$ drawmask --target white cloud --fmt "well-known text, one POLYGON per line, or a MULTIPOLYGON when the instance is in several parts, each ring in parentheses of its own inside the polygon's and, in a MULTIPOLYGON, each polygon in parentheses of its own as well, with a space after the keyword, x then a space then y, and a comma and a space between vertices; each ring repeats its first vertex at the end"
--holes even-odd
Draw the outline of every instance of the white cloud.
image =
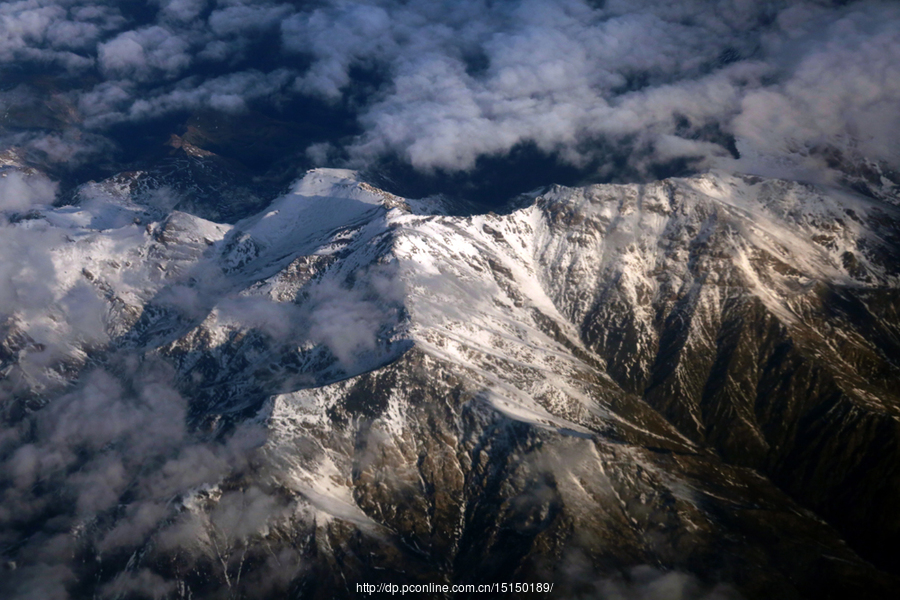
POLYGON ((251 102, 279 103, 288 95, 312 95, 354 110, 363 131, 355 140, 339 140, 357 167, 397 154, 419 169, 469 170, 481 156, 501 156, 519 144, 531 144, 574 165, 602 167, 612 147, 636 170, 683 156, 708 161, 728 152, 720 140, 709 137, 710 126, 722 136, 738 135, 758 153, 780 153, 829 143, 897 165, 898 149, 888 133, 896 127, 899 13, 893 3, 871 0, 846 3, 806 0, 763 3, 735 0, 668 2, 658 0, 591 2, 587 0, 522 0, 500 3, 475 0, 448 3, 431 0, 358 2, 328 1, 311 5, 272 1, 159 0, 153 21, 126 21, 114 3, 72 4, 42 0, 29 0, 0 6, 5 35, 0 36, 0 63, 32 61, 57 64, 77 74, 97 64, 105 80, 72 94, 88 128, 103 129, 114 123, 151 119, 177 111, 207 108, 232 113, 242 112, 251 102), (267 74, 246 61, 266 43, 267 74), (280 33, 280 49, 272 45, 280 33))
POLYGON ((577 164, 591 158, 596 139, 631 144, 633 165, 682 157, 713 158, 728 151, 710 140, 694 139, 705 126, 715 124, 721 132, 742 135, 761 148, 784 150, 786 136, 805 144, 851 140, 873 158, 896 160, 895 144, 887 132, 893 131, 899 103, 895 87, 900 15, 889 3, 864 2, 837 9, 820 3, 686 2, 607 2, 601 9, 577 0, 554 2, 533 0, 496 5, 475 1, 445 5, 430 2, 328 5, 309 15, 295 15, 282 26, 286 48, 316 57, 299 88, 331 99, 352 90, 351 68, 379 65, 390 75, 386 88, 359 112, 365 132, 350 148, 358 166, 389 153, 398 153, 419 169, 469 170, 480 156, 504 154, 517 144, 528 142, 577 164), (473 71, 472 55, 482 64, 473 71))
POLYGON ((159 5, 161 9, 161 16, 163 19, 170 20, 177 22, 190 22, 197 18, 208 5, 208 0, 155 0, 155 3, 159 5))
POLYGON ((10 169, 0 172, 0 211, 19 211, 26 210, 34 205, 51 204, 56 196, 58 185, 42 174, 31 174, 17 170, 10 169))
POLYGON ((789 149, 806 150, 813 146, 833 145, 843 149, 855 148, 864 155, 900 165, 900 143, 892 133, 900 127, 900 28, 900 6, 879 6, 868 11, 857 10, 831 22, 824 29, 811 32, 791 30, 793 43, 779 47, 788 50, 798 43, 806 51, 799 55, 788 77, 778 84, 750 91, 741 100, 740 112, 735 119, 734 131, 762 152, 777 154, 789 149))
POLYGON ((184 36, 177 34, 162 26, 153 26, 146 28, 125 32, 98 47, 98 56, 101 69, 107 77, 118 79, 150 80, 154 78, 172 78, 183 72, 192 63, 192 57, 189 51, 190 45, 184 36))

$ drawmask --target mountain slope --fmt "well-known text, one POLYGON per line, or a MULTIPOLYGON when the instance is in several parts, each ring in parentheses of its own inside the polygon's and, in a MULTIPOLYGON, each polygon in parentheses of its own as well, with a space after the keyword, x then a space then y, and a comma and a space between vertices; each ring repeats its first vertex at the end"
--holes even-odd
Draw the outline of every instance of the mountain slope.
MULTIPOLYGON (((64 316, 38 327, 35 314, 10 319, 3 358, 10 389, 7 422, 39 425, 21 440, 41 449, 60 436, 44 422, 81 370, 96 365, 120 376, 119 354, 164 361, 185 404, 186 440, 162 450, 160 472, 149 466, 79 529, 76 555, 97 554, 97 562, 72 565, 78 590, 129 590, 132 582, 152 576, 171 595, 247 594, 354 595, 356 582, 433 583, 555 582, 563 598, 675 588, 690 597, 890 597, 900 524, 889 509, 900 496, 897 376, 898 211, 891 204, 833 189, 719 173, 642 185, 547 189, 519 199, 503 214, 449 216, 440 199, 404 200, 372 187, 348 171, 316 170, 259 214, 225 227, 178 211, 161 218, 133 201, 126 186, 93 193, 94 205, 46 210, 15 226, 53 239, 54 307, 77 289, 88 289, 102 305, 108 337, 88 344, 64 316), (162 489, 144 484, 181 468, 201 449, 215 465, 162 489), (126 543, 108 541, 143 509, 153 525, 126 543), (49 344, 65 338, 69 351, 36 360, 25 348, 49 344), (274 569, 282 573, 268 588, 252 587, 274 569), (239 514, 245 526, 225 528, 239 514)), ((37 563, 25 539, 51 519, 85 522, 60 508, 11 528, 4 552, 13 560, 37 563)))

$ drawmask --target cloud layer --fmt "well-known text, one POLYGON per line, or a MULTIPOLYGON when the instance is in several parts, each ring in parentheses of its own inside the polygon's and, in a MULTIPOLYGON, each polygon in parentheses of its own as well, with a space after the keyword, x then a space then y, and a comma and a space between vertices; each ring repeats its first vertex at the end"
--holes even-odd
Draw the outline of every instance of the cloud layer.
POLYGON ((502 3, 474 0, 448 3, 431 0, 315 3, 181 0, 132 3, 24 0, 0 6, 0 69, 50 68, 83 82, 55 91, 74 111, 67 128, 103 136, 111 125, 206 109, 234 113, 261 106, 277 107, 301 97, 339 105, 353 114, 360 128, 357 137, 330 140, 337 152, 322 152, 321 139, 307 155, 320 160, 343 160, 358 168, 395 156, 424 172, 471 170, 480 157, 501 156, 524 144, 572 165, 607 172, 625 165, 639 173, 653 165, 689 158, 701 166, 733 154, 735 136, 751 155, 809 157, 811 150, 828 146, 898 165, 900 152, 892 135, 900 117, 900 9, 894 3, 869 0, 848 3, 823 0, 756 2, 729 0, 671 3, 659 1, 522 0, 502 3))

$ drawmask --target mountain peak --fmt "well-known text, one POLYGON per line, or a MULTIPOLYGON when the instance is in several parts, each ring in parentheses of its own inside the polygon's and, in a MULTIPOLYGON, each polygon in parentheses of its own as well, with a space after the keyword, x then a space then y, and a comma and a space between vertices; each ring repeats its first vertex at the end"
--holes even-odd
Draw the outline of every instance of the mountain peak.
MULTIPOLYGON (((8 329, 2 368, 12 383, 77 380, 81 365, 100 364, 123 352, 165 361, 198 429, 221 436, 250 422, 263 430, 251 452, 266 476, 246 484, 292 506, 291 528, 306 528, 301 554, 313 564, 336 548, 365 557, 353 575, 414 570, 417 576, 454 578, 477 569, 483 578, 510 572, 487 561, 513 530, 524 541, 513 568, 552 563, 579 551, 594 568, 625 559, 690 572, 716 559, 721 577, 739 587, 744 573, 755 572, 753 586, 807 590, 840 578, 794 546, 822 548, 875 591, 891 587, 885 576, 862 559, 895 542, 900 531, 887 516, 874 527, 870 515, 890 515, 900 491, 884 492, 881 474, 898 464, 896 418, 900 411, 896 390, 897 210, 881 201, 833 188, 721 173, 636 185, 551 186, 499 214, 440 215, 441 199, 405 200, 374 187, 352 170, 314 169, 262 211, 229 227, 177 212, 141 226, 88 219, 91 206, 47 208, 44 220, 65 235, 47 236, 55 277, 46 319, 8 329), (39 356, 49 332, 72 348, 67 356, 39 356), (106 323, 108 340, 86 339, 80 321, 106 323), (771 549, 775 537, 791 547, 771 549)), ((160 524, 217 513, 224 477, 197 475, 177 506, 162 502, 160 524)), ((165 560, 152 532, 134 544, 148 549, 141 561, 165 560)), ((130 186, 115 186, 94 200, 120 205, 130 186)), ((268 522, 247 535, 277 545, 280 539, 268 522)))

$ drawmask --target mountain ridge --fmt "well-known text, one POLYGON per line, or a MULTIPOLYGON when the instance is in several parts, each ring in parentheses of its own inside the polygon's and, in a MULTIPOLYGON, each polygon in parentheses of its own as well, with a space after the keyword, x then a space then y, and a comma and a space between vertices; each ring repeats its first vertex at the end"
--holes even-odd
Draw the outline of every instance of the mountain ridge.
MULTIPOLYGON (((647 564, 699 593, 757 597, 843 597, 850 593, 890 597, 893 544, 900 529, 889 508, 900 493, 897 474, 900 400, 889 384, 896 376, 900 321, 893 312, 898 286, 898 210, 889 203, 841 190, 718 172, 642 185, 551 186, 521 198, 501 214, 447 215, 439 199, 407 200, 377 189, 346 170, 314 170, 262 212, 225 226, 177 211, 162 217, 132 199, 129 186, 87 188, 82 206, 38 209, 38 217, 15 225, 59 241, 53 251, 61 303, 74 290, 91 289, 102 305, 110 338, 94 345, 163 359, 187 404, 187 420, 204 435, 222 439, 251 422, 267 432, 250 453, 256 466, 178 491, 179 502, 141 543, 141 561, 101 568, 101 581, 149 570, 193 593, 235 590, 236 554, 214 559, 218 550, 175 550, 160 541, 180 523, 209 522, 236 496, 269 508, 234 546, 255 557, 268 544, 292 551, 305 566, 288 584, 317 598, 354 587, 344 581, 487 582, 506 576, 558 581, 571 595, 598 593, 647 564), (192 557, 193 571, 173 560, 181 551, 192 557)), ((99 361, 75 339, 76 364, 47 379, 59 382, 99 361)), ((22 327, 4 343, 18 348, 32 323, 21 314, 22 327)), ((37 372, 11 353, 5 372, 37 372)), ((76 330, 63 319, 49 326, 63 339, 76 330)), ((102 546, 105 533, 97 529, 83 543, 102 546)), ((51 405, 24 410, 27 421, 51 405)))

